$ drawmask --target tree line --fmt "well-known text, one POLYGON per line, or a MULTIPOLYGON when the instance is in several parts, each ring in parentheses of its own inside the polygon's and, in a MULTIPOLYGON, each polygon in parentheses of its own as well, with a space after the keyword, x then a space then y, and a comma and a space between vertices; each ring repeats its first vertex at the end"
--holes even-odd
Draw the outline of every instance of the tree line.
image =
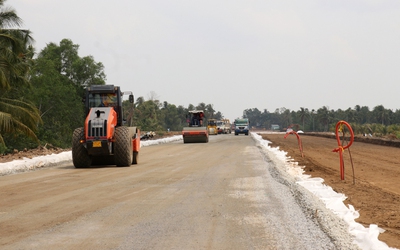
POLYGON ((369 134, 377 136, 381 136, 388 135, 394 138, 400 138, 400 109, 393 110, 387 109, 382 105, 377 105, 371 110, 366 106, 357 105, 353 108, 349 108, 345 110, 340 109, 336 110, 330 109, 326 105, 316 110, 302 107, 296 111, 283 108, 277 109, 273 112, 269 112, 266 108, 262 112, 256 108, 246 109, 244 112, 244 117, 248 118, 251 122, 252 127, 260 129, 271 129, 272 125, 279 125, 280 129, 284 131, 288 127, 306 132, 323 132, 334 131, 337 122, 343 120, 349 123, 356 134, 369 134))
MULTIPOLYGON (((33 44, 34 40, 29 30, 19 29, 23 21, 12 8, 4 6, 5 0, 0 0, 0 153, 6 153, 15 149, 34 148, 40 145, 51 145, 57 147, 70 148, 73 129, 84 126, 84 106, 82 99, 86 87, 93 85, 101 85, 106 84, 106 76, 103 63, 94 61, 93 56, 79 56, 79 45, 75 44, 69 39, 64 39, 57 44, 52 42, 36 54, 33 44)), ((394 133, 399 130, 396 124, 400 124, 400 110, 392 111, 381 106, 376 107, 370 111, 368 107, 357 105, 354 109, 340 110, 330 110, 325 106, 317 110, 310 110, 301 107, 297 112, 282 108, 269 113, 265 108, 262 112, 256 108, 243 110, 243 118, 249 118, 253 127, 261 129, 270 129, 272 124, 278 124, 282 128, 291 126, 306 131, 330 131, 337 121, 342 120, 352 123, 357 132, 370 133, 394 133)), ((133 106, 127 100, 123 102, 124 117, 128 124, 136 126, 143 131, 180 131, 186 124, 186 116, 188 111, 196 109, 204 110, 206 119, 213 118, 222 120, 223 114, 219 111, 215 110, 212 104, 200 103, 196 105, 190 104, 186 107, 159 100, 154 92, 149 98, 137 97, 133 106)))

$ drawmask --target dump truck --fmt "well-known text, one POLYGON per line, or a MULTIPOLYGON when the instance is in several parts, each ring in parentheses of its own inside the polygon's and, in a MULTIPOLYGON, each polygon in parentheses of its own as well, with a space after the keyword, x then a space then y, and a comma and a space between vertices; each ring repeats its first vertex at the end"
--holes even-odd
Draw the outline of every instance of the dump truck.
POLYGON ((235 135, 243 134, 248 135, 249 133, 250 123, 248 119, 246 118, 242 118, 244 119, 235 119, 234 123, 235 125, 235 135))
POLYGON ((193 143, 200 142, 207 143, 209 140, 209 136, 207 128, 204 124, 203 122, 204 116, 204 111, 202 110, 191 110, 193 111, 189 111, 186 117, 188 126, 183 128, 182 134, 184 143, 193 143))
POLYGON ((126 126, 123 116, 122 103, 122 98, 124 94, 129 94, 129 101, 133 106, 134 98, 132 91, 122 92, 119 86, 109 85, 93 85, 86 88, 83 100, 85 107, 85 117, 84 126, 75 129, 72 138, 72 159, 73 163, 76 168, 85 168, 94 165, 116 165, 120 167, 130 166, 138 163, 140 144, 140 131, 137 127, 131 126, 126 126))
POLYGON ((217 135, 218 133, 216 121, 216 119, 209 119, 208 122, 207 128, 209 135, 217 135))

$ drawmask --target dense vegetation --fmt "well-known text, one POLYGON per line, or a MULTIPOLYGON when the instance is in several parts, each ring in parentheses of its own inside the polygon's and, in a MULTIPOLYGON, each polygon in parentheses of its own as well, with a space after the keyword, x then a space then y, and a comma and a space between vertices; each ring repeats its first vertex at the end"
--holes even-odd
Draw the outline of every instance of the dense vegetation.
MULTIPOLYGON (((5 0, 0 0, 0 153, 6 153, 15 149, 34 148, 40 145, 46 145, 50 144, 57 147, 70 148, 72 132, 75 128, 83 126, 84 116, 84 107, 81 101, 86 87, 95 84, 106 84, 106 77, 103 64, 95 61, 92 56, 80 57, 78 53, 79 46, 68 39, 63 39, 59 44, 49 43, 43 50, 36 54, 32 45, 33 39, 29 30, 19 29, 22 21, 17 15, 13 9, 4 6, 5 0)), ((389 134, 400 137, 400 110, 393 111, 377 105, 371 112, 368 107, 357 105, 354 109, 340 110, 330 110, 325 106, 317 110, 310 110, 303 108, 297 111, 291 111, 284 108, 278 109, 271 113, 266 110, 262 112, 256 108, 246 109, 243 113, 251 122, 252 127, 269 130, 274 123, 282 128, 292 127, 306 131, 330 131, 340 119, 351 123, 356 133, 372 133, 376 135, 384 135, 389 134)), ((180 131, 186 123, 186 115, 189 110, 200 109, 205 110, 205 118, 223 119, 223 113, 214 110, 213 104, 200 103, 196 106, 191 104, 187 107, 159 101, 153 92, 151 97, 147 100, 143 97, 137 97, 133 106, 128 101, 124 101, 124 115, 129 125, 131 121, 143 131, 180 131)))

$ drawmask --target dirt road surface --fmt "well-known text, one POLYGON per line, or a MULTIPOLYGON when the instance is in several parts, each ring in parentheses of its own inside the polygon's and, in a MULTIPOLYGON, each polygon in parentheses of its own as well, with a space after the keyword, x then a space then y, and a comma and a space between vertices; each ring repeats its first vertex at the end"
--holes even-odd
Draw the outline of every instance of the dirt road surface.
POLYGON ((400 248, 400 163, 399 158, 400 152, 400 148, 396 147, 382 146, 359 142, 354 142, 349 149, 343 152, 345 171, 345 180, 341 180, 340 175, 340 167, 339 154, 331 151, 338 147, 336 139, 332 139, 299 134, 303 149, 304 157, 301 156, 298 141, 296 135, 290 135, 285 139, 284 134, 262 134, 262 137, 272 142, 271 147, 278 147, 282 150, 288 152, 288 156, 292 157, 301 166, 305 166, 305 173, 315 177, 320 177, 324 179, 326 184, 332 187, 336 192, 345 194, 348 198, 344 203, 353 205, 360 214, 360 218, 355 221, 366 226, 372 224, 376 224, 387 231, 380 235, 379 239, 387 244, 391 247, 400 248), (351 160, 353 161, 355 184, 353 184, 353 173, 351 160))
POLYGON ((1 177, 0 188, 0 249, 7 249, 356 249, 350 242, 347 234, 340 238, 333 238, 320 228, 313 218, 300 207, 293 192, 269 173, 273 163, 266 161, 251 136, 236 136, 232 134, 210 137, 210 143, 192 144, 185 144, 181 141, 173 143, 141 148, 139 165, 123 168, 111 166, 76 169, 71 165, 67 165, 11 175, 1 177))

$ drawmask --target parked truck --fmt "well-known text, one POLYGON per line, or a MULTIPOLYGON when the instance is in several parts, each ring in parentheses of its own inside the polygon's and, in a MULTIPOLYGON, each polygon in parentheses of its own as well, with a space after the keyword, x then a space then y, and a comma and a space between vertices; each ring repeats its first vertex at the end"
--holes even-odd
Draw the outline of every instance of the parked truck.
POLYGON ((235 135, 243 134, 247 135, 249 134, 250 124, 249 120, 247 118, 243 118, 241 119, 235 119, 234 123, 235 127, 235 135))

